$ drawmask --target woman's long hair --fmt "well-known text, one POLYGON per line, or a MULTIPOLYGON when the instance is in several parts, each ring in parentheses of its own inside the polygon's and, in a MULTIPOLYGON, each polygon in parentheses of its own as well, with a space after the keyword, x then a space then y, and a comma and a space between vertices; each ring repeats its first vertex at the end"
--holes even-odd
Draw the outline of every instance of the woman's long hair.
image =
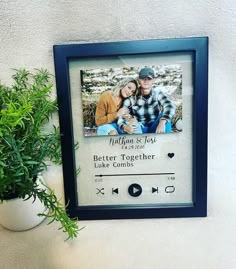
POLYGON ((136 89, 134 93, 134 95, 136 95, 138 90, 138 84, 136 80, 132 77, 127 77, 118 82, 116 86, 113 87, 112 91, 115 97, 116 95, 117 97, 120 96, 120 92, 122 88, 123 88, 130 82, 134 83, 136 87, 136 89))

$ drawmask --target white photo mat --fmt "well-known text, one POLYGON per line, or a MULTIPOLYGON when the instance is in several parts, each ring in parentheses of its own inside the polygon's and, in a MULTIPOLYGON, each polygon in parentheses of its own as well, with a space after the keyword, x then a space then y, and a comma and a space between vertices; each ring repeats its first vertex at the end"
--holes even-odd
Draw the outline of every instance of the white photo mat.
POLYGON ((110 205, 144 205, 148 204, 162 207, 169 206, 191 206, 193 203, 193 152, 192 138, 193 92, 193 55, 189 52, 184 53, 170 53, 160 54, 111 57, 103 57, 94 59, 90 58, 69 61, 69 76, 71 97, 73 129, 74 133, 74 141, 79 141, 79 149, 75 151, 75 157, 76 169, 80 168, 80 172, 77 178, 77 182, 78 202, 79 206, 110 205), (85 137, 83 131, 83 123, 81 93, 81 84, 80 71, 90 69, 100 68, 134 66, 170 65, 175 64, 181 65, 182 71, 182 101, 183 131, 178 133, 162 134, 123 135, 119 137, 115 136, 93 137, 85 137), (132 197, 128 192, 129 186, 135 183, 139 184, 142 188, 142 194, 137 197, 132 197), (107 164, 105 168, 99 167, 100 162, 107 164), (175 153, 173 158, 168 157, 168 153, 175 153), (128 163, 133 163, 129 167, 128 163), (113 191, 118 189, 118 193, 113 191), (105 175, 100 177, 97 175, 105 175), (153 188, 157 190, 153 192, 153 188))

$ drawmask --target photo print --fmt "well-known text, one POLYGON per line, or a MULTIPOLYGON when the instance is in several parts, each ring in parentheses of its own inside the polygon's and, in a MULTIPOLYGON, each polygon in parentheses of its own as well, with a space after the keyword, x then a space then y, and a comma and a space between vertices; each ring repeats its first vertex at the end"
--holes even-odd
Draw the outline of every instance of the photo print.
POLYGON ((142 66, 132 67, 108 68, 81 70, 81 93, 83 113, 83 120, 84 136, 122 135, 151 133, 156 134, 182 132, 182 69, 180 64, 170 64, 168 65, 142 66))

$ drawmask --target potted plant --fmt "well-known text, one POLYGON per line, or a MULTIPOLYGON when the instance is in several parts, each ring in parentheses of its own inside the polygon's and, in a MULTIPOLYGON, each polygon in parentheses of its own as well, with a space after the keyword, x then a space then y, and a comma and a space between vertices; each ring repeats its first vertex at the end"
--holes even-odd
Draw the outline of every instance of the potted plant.
MULTIPOLYGON (((50 117, 57 109, 57 101, 51 99, 51 94, 53 89, 53 85, 51 77, 47 70, 36 70, 33 74, 24 69, 18 69, 13 76, 13 84, 9 87, 0 84, 0 183, 0 203, 12 201, 17 198, 25 203, 29 200, 34 200, 32 205, 38 202, 46 209, 41 212, 37 212, 39 217, 47 217, 52 221, 59 221, 61 225, 61 229, 68 234, 68 238, 73 238, 77 236, 79 230, 77 220, 69 218, 63 205, 52 190, 50 189, 40 180, 41 174, 51 163, 61 163, 60 140, 60 133, 57 127, 50 128, 49 124, 50 117)), ((12 211, 8 213, 14 214, 12 211)))

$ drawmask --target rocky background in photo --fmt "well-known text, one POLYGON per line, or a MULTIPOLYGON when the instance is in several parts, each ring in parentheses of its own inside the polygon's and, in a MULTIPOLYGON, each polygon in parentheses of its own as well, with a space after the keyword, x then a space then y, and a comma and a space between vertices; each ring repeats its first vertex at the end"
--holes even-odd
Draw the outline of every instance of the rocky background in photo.
MULTIPOLYGON (((137 80, 140 67, 125 67, 123 68, 111 68, 103 69, 81 70, 82 99, 83 116, 84 132, 85 136, 96 135, 95 112, 97 103, 100 96, 104 91, 110 90, 121 80, 126 77, 130 76, 137 80)), ((157 66, 152 66, 155 72, 156 76, 155 80, 154 87, 159 87, 165 93, 166 93, 176 106, 176 112, 172 120, 172 128, 174 132, 182 131, 182 72, 181 65, 159 65, 157 66)))

